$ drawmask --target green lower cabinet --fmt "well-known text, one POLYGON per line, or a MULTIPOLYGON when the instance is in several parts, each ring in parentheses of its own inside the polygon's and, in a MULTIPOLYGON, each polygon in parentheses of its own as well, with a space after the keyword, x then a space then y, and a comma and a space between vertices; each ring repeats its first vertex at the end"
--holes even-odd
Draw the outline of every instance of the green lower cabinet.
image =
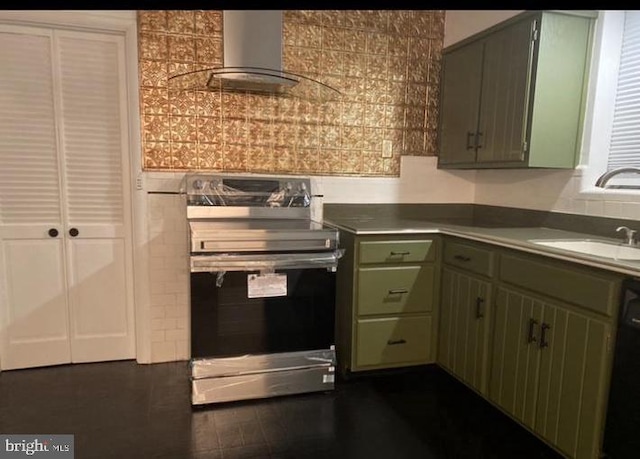
POLYGON ((378 240, 376 241, 363 241, 359 243, 359 264, 382 263, 420 263, 426 261, 434 261, 437 250, 437 245, 431 240, 378 240))
POLYGON ((355 366, 359 368, 366 367, 389 367, 432 363, 431 340, 431 316, 424 316, 379 318, 358 320, 356 330, 356 357, 355 366))
POLYGON ((432 310, 433 300, 434 266, 412 266, 363 268, 358 268, 358 298, 357 311, 358 315, 389 314, 416 312, 428 312, 432 310))
POLYGON ((438 353, 438 362, 469 385, 486 396, 488 342, 488 325, 490 324, 491 286, 489 282, 444 267, 442 273, 442 281, 440 317, 440 327, 438 353))
POLYGON ((436 235, 425 237, 413 234, 356 235, 351 232, 340 230, 341 245, 347 250, 339 263, 336 281, 336 352, 339 372, 346 380, 354 373, 421 365, 434 363, 437 344, 437 320, 440 280, 441 238, 436 235))
POLYGON ((598 458, 600 452, 606 400, 607 360, 607 345, 612 330, 609 324, 553 300, 544 299, 501 286, 497 290, 489 395, 490 399, 563 453, 572 458, 598 458))
POLYGON ((489 398, 529 428, 533 429, 535 424, 537 393, 539 378, 539 353, 536 333, 542 321, 543 304, 539 301, 515 292, 500 288, 497 292, 494 313, 494 334, 489 391, 489 398))

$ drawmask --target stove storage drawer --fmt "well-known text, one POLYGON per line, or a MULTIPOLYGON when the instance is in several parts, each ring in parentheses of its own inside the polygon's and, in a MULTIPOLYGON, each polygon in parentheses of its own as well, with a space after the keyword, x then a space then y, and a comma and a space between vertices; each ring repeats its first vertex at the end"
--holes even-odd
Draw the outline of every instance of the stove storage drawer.
POLYGON ((289 368, 276 371, 251 373, 191 380, 191 389, 192 405, 200 405, 214 403, 263 398, 303 393, 333 390, 335 386, 335 374, 333 366, 327 364, 313 366, 306 368, 289 368))
POLYGON ((411 266, 377 267, 358 268, 358 275, 357 314, 361 316, 367 315, 418 312, 428 312, 432 310, 433 304, 434 267, 430 265, 424 266, 411 266))
POLYGON ((356 354, 355 363, 358 368, 375 367, 388 367, 423 364, 431 362, 431 322, 432 318, 429 314, 421 316, 379 318, 358 320, 356 330, 356 354))
POLYGON ((432 240, 388 240, 384 241, 363 241, 359 243, 359 264, 386 263, 404 263, 408 262, 417 263, 434 260, 436 256, 436 246, 432 240))

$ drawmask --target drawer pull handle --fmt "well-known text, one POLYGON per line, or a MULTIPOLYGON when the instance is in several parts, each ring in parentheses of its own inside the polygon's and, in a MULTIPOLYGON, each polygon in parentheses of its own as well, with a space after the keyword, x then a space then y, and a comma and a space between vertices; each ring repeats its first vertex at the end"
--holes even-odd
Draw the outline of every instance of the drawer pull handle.
POLYGON ((390 253, 391 256, 403 256, 408 255, 411 253, 408 251, 402 252, 398 252, 392 251, 390 253))
POLYGON ((529 320, 527 343, 537 342, 534 332, 535 327, 538 323, 535 319, 531 318, 529 320))
POLYGON ((482 306, 485 300, 483 298, 477 297, 476 300, 476 311, 475 315, 476 319, 481 319, 485 316, 484 315, 482 311, 482 306))
POLYGON ((406 340, 402 339, 397 339, 399 340, 388 340, 387 343, 389 345, 393 345, 406 344, 406 340))
POLYGON ((455 254, 454 259, 465 262, 471 261, 471 258, 466 256, 460 255, 456 255, 455 254))
POLYGON ((388 289, 388 294, 392 295, 395 294, 403 294, 408 293, 408 290, 406 289, 390 289, 389 291, 388 289))
POLYGON ((544 322, 541 326, 540 339, 539 348, 542 349, 549 346, 549 342, 546 339, 546 331, 552 327, 544 322))

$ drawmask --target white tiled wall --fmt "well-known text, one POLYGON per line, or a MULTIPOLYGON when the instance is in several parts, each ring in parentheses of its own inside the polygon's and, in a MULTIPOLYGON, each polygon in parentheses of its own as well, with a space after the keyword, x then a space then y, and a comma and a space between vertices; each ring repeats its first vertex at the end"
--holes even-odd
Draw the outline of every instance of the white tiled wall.
POLYGON ((160 362, 189 359, 189 278, 186 215, 183 196, 172 194, 148 194, 149 263, 151 351, 151 362, 160 362))
POLYGON ((316 191, 324 195, 324 203, 422 203, 473 202, 476 171, 446 171, 437 169, 437 157, 426 157, 404 156, 401 160, 401 173, 399 178, 368 178, 334 177, 326 176, 312 178, 316 185, 316 191))
POLYGON ((494 170, 478 171, 476 178, 475 203, 511 207, 515 207, 617 218, 640 219, 640 193, 618 190, 596 190, 582 191, 589 186, 583 183, 583 169, 565 171, 511 170, 494 170))

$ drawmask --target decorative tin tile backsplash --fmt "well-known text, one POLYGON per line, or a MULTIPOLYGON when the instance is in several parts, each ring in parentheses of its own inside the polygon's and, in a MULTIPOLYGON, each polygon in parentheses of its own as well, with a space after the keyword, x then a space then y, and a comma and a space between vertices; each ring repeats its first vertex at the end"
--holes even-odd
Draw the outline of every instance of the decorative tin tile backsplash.
POLYGON ((285 70, 314 78, 341 91, 343 95, 341 101, 319 102, 238 93, 168 90, 168 77, 178 73, 222 65, 222 10, 204 11, 138 11, 140 100, 144 169, 149 170, 205 170, 315 175, 399 176, 401 155, 436 156, 440 65, 444 30, 444 11, 360 10, 284 11, 283 56, 285 70))

